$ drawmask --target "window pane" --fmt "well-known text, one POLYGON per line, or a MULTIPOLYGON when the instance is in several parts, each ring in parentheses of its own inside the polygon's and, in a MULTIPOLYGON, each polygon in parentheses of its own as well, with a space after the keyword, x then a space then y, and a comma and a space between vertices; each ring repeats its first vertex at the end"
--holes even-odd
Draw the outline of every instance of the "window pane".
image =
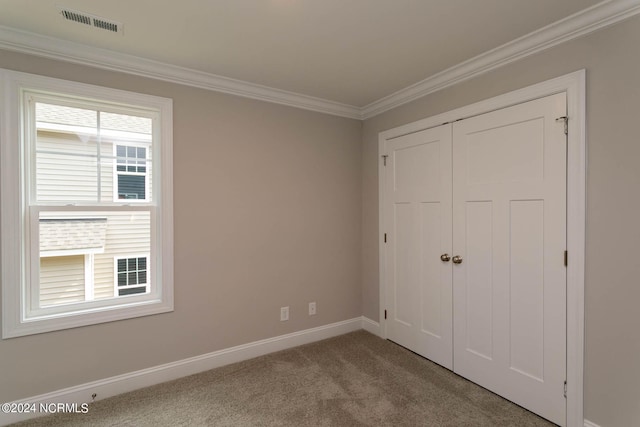
MULTIPOLYGON (((40 254, 40 294, 39 298, 41 306, 85 301, 91 298, 91 292, 86 293, 85 288, 91 288, 94 299, 114 298, 115 287, 138 284, 138 277, 131 276, 131 272, 136 275, 140 265, 137 255, 150 253, 150 213, 146 211, 124 212, 103 211, 59 212, 44 211, 40 213, 39 228, 40 254), (85 275, 85 271, 93 271, 93 275, 85 275)), ((146 268, 146 258, 140 257, 146 268)))
POLYGON ((140 271, 138 274, 138 283, 141 284, 146 284, 147 282, 146 276, 147 277, 146 271, 140 271))
POLYGON ((53 142, 54 145, 61 143, 69 149, 75 150, 78 154, 62 154, 61 146, 55 147, 42 140, 40 133, 36 150, 36 196, 38 202, 74 202, 95 203, 98 198, 98 176, 97 157, 86 152, 86 144, 70 140, 53 142))
POLYGON ((92 110, 40 103, 36 103, 36 137, 35 146, 36 168, 36 197, 38 201, 55 202, 75 201, 82 202, 97 202, 98 174, 98 146, 96 142, 97 128, 97 112, 92 110))
POLYGON ((136 191, 121 191, 129 195, 120 195, 116 186, 118 172, 145 173, 150 172, 150 159, 146 159, 152 140, 152 122, 150 118, 103 112, 96 110, 71 107, 49 103, 35 102, 36 138, 34 150, 36 159, 36 200, 40 202, 83 203, 112 202, 119 199, 146 199, 145 186, 136 191))
POLYGON ((145 176, 120 174, 118 177, 118 199, 145 199, 145 176))
POLYGON ((118 286, 126 286, 127 284, 127 273, 118 273, 118 278, 117 282, 118 286))
POLYGON ((146 258, 138 258, 138 269, 141 270, 146 270, 146 258))
POLYGON ((128 273, 128 284, 131 285, 136 285, 138 284, 137 279, 137 273, 134 271, 128 273))
POLYGON ((146 287, 139 287, 135 288, 127 288, 119 289, 118 292, 119 296, 124 296, 134 294, 145 293, 146 291, 146 287))

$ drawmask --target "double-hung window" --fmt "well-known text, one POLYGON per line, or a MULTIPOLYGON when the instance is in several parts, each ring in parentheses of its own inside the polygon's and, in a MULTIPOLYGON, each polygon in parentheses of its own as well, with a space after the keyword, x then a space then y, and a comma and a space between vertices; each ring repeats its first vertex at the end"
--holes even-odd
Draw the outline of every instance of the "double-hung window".
POLYGON ((31 75, 0 70, 4 91, 3 131, 0 137, 2 159, 1 204, 2 236, 3 338, 25 335, 169 311, 173 310, 171 124, 171 100, 167 99, 31 75))

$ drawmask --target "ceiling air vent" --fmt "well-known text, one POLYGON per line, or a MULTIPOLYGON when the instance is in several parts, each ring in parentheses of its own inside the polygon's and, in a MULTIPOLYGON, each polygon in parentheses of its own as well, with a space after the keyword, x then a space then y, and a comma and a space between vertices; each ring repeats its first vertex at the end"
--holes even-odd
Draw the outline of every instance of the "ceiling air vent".
POLYGON ((123 26, 121 23, 93 15, 82 12, 72 10, 65 8, 61 8, 60 13, 65 20, 71 21, 86 25, 91 27, 108 31, 115 33, 123 33, 123 26))

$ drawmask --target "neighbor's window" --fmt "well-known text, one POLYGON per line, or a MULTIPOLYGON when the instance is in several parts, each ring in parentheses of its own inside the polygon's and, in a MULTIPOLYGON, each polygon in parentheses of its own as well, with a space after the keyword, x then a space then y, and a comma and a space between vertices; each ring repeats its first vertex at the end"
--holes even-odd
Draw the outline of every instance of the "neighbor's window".
POLYGON ((114 145, 116 152, 117 190, 115 194, 119 200, 126 199, 143 200, 147 200, 147 171, 151 162, 147 160, 147 147, 141 146, 119 145, 114 145))
POLYGON ((133 294, 144 293, 148 291, 148 287, 147 256, 142 257, 122 258, 116 259, 116 269, 117 281, 116 296, 131 295, 133 294))
POLYGON ((6 114, 6 122, 13 131, 3 134, 2 226, 3 314, 3 338, 11 337, 172 310, 171 191, 171 100, 11 72, 5 72, 11 88, 7 95, 19 105, 6 114))

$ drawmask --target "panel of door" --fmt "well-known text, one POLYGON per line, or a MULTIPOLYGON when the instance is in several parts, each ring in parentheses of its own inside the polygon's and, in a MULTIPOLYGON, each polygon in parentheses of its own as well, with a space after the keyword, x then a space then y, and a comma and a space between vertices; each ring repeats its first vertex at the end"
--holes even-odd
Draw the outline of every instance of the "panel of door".
POLYGON ((461 263, 453 265, 454 335, 454 371, 512 401, 560 425, 565 425, 566 413, 564 383, 566 376, 566 270, 564 264, 564 252, 566 248, 566 138, 563 121, 555 119, 566 115, 566 94, 558 94, 460 121, 453 124, 453 254, 461 256, 461 263))
POLYGON ((451 135, 451 125, 444 125, 386 141, 385 152, 388 156, 385 171, 385 196, 384 209, 386 237, 385 275, 387 310, 387 338, 449 369, 453 366, 452 267, 443 255, 451 253, 452 194, 451 135))

